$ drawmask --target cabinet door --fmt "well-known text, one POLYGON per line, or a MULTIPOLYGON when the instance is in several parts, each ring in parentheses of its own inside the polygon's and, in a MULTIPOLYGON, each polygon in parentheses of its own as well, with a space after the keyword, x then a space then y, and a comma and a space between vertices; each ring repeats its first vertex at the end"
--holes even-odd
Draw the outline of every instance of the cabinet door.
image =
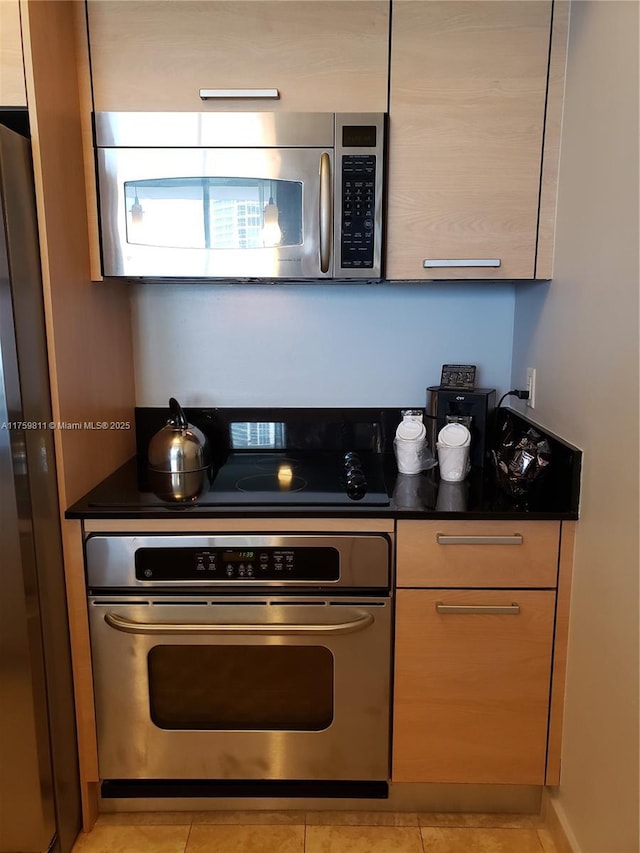
POLYGON ((26 107, 27 103, 24 73, 19 4, 18 0, 1 0, 0 5, 0 107, 26 107))
POLYGON ((88 18, 95 110, 175 110, 192 111, 213 110, 360 111, 387 111, 389 0, 295 0, 215 0, 171 2, 164 0, 88 0, 88 18), (198 92, 202 89, 279 89, 279 100, 245 99, 201 100, 198 92))
POLYGON ((399 590, 396 602, 395 688, 392 780, 396 782, 529 784, 544 785, 555 597, 554 591, 529 591, 445 590, 399 590))
POLYGON ((387 277, 391 279, 517 279, 534 277, 541 168, 552 7, 550 0, 525 0, 518 2, 464 2, 455 0, 395 0, 393 17, 390 101, 390 136, 387 277), (424 262, 451 261, 451 266, 424 268, 424 262))

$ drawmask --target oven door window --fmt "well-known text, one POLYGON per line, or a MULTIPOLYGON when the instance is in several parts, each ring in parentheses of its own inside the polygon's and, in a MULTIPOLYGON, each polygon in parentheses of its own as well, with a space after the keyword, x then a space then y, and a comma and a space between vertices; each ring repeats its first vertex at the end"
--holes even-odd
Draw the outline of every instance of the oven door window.
POLYGON ((331 726, 334 714, 334 661, 332 653, 323 646, 216 645, 158 645, 151 649, 148 656, 150 715, 155 725, 163 729, 204 730, 258 730, 321 731, 331 726))
POLYGON ((124 182, 127 242, 131 244, 170 248, 211 249, 259 249, 302 245, 303 224, 302 181, 240 177, 173 177, 130 181, 124 182))

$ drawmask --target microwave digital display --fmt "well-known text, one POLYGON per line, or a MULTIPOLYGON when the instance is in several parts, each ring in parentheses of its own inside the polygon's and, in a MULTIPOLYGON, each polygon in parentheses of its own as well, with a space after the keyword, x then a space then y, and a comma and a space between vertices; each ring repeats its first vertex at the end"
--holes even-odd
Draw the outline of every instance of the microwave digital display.
POLYGON ((364 125, 360 126, 352 125, 344 125, 342 128, 342 146, 346 148, 355 147, 359 148, 366 147, 375 147, 377 142, 376 126, 370 125, 364 125))

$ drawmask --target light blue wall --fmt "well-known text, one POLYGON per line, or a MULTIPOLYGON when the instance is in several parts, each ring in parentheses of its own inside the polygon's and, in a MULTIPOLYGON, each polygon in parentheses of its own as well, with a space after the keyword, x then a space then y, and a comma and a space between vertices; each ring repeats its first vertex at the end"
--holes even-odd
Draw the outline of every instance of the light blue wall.
POLYGON ((328 407, 337 406, 424 406, 426 386, 438 383, 442 363, 472 363, 478 366, 477 384, 504 392, 510 380, 513 334, 514 284, 495 284, 260 285, 132 284, 132 304, 137 402, 139 406, 167 405, 168 396, 176 396, 183 405, 328 407))

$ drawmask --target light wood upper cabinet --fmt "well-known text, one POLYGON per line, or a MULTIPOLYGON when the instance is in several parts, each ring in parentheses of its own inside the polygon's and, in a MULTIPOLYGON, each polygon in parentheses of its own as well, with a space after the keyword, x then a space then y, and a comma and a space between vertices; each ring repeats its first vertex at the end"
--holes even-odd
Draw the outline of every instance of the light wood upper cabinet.
POLYGON ((163 0, 88 0, 88 19, 95 111, 166 110, 194 111, 211 110, 359 111, 387 111, 389 4, 388 0, 217 0, 167 2, 163 0), (278 88, 279 100, 200 100, 199 89, 213 89, 278 88))
MULTIPOLYGON (((456 0, 396 0, 393 7, 390 94, 389 203, 387 241, 387 277, 391 279, 535 279, 548 72, 553 5, 549 0, 524 0, 520 2, 460 2, 456 0), (479 265, 424 268, 424 260, 479 261, 479 265), (499 267, 481 266, 488 261, 499 261, 499 267)), ((562 99, 561 86, 553 89, 554 99, 562 99)), ((555 204, 553 189, 548 187, 552 212, 555 204)), ((566 15, 563 3, 555 5, 566 15)))
POLYGON ((19 0, 0 0, 0 107, 26 107, 27 103, 24 72, 20 21, 19 0))

